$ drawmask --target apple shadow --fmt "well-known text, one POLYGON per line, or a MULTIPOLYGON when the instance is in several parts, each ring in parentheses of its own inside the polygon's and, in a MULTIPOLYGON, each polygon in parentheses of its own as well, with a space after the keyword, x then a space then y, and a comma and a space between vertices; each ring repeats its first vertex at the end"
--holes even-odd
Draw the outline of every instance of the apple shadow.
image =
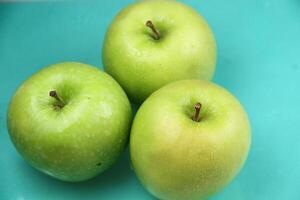
MULTIPOLYGON (((129 148, 129 141, 126 148, 120 156, 115 164, 110 168, 101 174, 94 178, 86 181, 74 183, 70 182, 65 182, 51 177, 33 168, 24 160, 16 154, 16 150, 8 153, 13 157, 10 161, 9 166, 13 166, 13 171, 18 172, 11 175, 15 178, 14 186, 10 188, 6 188, 6 196, 14 187, 17 191, 15 195, 20 196, 23 198, 35 198, 39 199, 40 195, 47 196, 51 199, 61 199, 65 197, 75 200, 83 198, 88 199, 114 199, 117 195, 118 197, 124 194, 131 196, 136 195, 145 197, 142 199, 149 199, 154 200, 155 198, 148 193, 139 182, 134 172, 131 167, 129 148), (33 194, 32 191, 38 192, 33 194), (31 191, 29 194, 28 191, 31 191)), ((133 118, 140 105, 132 104, 133 118)))
POLYGON ((130 163, 129 152, 128 147, 125 152, 121 155, 117 162, 109 169, 103 173, 96 177, 87 181, 75 183, 65 182, 52 178, 36 170, 30 166, 24 161, 21 159, 17 159, 19 160, 20 168, 22 169, 24 178, 28 184, 37 186, 42 190, 46 189, 52 191, 56 193, 61 191, 68 196, 77 197, 85 197, 88 199, 94 198, 105 199, 111 192, 115 192, 117 188, 121 187, 125 187, 130 178, 132 179, 135 177, 134 172, 130 167, 130 163))
POLYGON ((130 176, 134 176, 134 172, 130 169, 130 163, 129 152, 128 147, 126 150, 121 156, 111 169, 109 169, 102 174, 92 179, 85 182, 74 183, 71 185, 72 189, 76 188, 80 191, 81 195, 83 193, 88 193, 95 191, 93 190, 97 191, 98 196, 100 192, 106 192, 108 188, 115 187, 124 183, 130 176))

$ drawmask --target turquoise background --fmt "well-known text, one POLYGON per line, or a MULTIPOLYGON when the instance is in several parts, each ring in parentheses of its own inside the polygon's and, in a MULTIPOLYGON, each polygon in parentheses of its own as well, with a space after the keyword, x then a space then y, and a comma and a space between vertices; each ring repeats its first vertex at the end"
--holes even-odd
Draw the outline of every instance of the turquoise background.
MULTIPOLYGON (((218 194, 210 199, 215 200, 300 200, 300 68, 300 0, 294 0, 185 0, 184 2, 198 10, 207 19, 215 34, 218 46, 218 58, 217 69, 214 81, 224 86, 237 96, 248 111, 252 126, 253 134, 252 148, 245 166, 239 175, 231 184, 218 194)), ((113 168, 94 179, 83 183, 65 183, 51 178, 35 170, 26 164, 16 151, 10 141, 6 128, 6 113, 9 100, 18 86, 27 78, 39 69, 50 64, 65 61, 78 61, 101 67, 101 48, 105 32, 109 24, 118 11, 132 1, 127 0, 119 1, 115 0, 111 1, 92 1, 32 3, 0 3, 0 178, 0 200, 60 200, 65 199, 80 200, 84 199, 125 200, 150 200, 154 198, 145 191, 130 168, 128 149, 113 168)))

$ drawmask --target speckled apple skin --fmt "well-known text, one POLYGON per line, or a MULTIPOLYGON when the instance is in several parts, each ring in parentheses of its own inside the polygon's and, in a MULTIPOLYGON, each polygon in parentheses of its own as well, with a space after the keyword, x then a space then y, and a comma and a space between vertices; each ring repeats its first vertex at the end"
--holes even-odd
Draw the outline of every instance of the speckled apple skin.
POLYGON ((209 26, 203 17, 190 7, 178 2, 171 0, 148 0, 131 4, 120 12, 116 17, 110 26, 106 34, 103 47, 103 63, 106 71, 113 76, 124 89, 129 96, 130 99, 137 103, 141 103, 153 92, 166 84, 177 80, 188 79, 199 79, 210 80, 213 76, 215 70, 216 58, 216 43, 212 32, 209 26), (161 38, 158 40, 153 39, 153 34, 150 28, 145 25, 147 20, 151 20, 157 29, 161 34, 161 38))
POLYGON ((21 85, 13 97, 9 106, 7 123, 10 136, 16 148, 26 161, 35 168, 53 177, 66 181, 81 181, 89 179, 99 174, 111 166, 120 155, 128 141, 129 131, 131 120, 131 107, 128 99, 125 93, 115 80, 105 73, 91 66, 79 63, 69 62, 52 65, 45 68, 32 76, 21 85), (66 105, 61 110, 54 107, 56 100, 48 95, 50 90, 55 90, 66 105))
POLYGON ((232 180, 240 170, 244 163, 247 157, 251 141, 251 135, 250 126, 247 115, 243 108, 237 99, 225 89, 215 84, 206 81, 194 80, 185 80, 172 83, 154 92, 141 106, 136 115, 132 128, 130 139, 130 151, 133 167, 138 177, 148 191, 158 198, 164 200, 196 200, 205 199, 220 190, 232 180), (200 113, 200 121, 198 122, 191 120, 194 113, 194 105, 199 101, 202 105, 200 113))

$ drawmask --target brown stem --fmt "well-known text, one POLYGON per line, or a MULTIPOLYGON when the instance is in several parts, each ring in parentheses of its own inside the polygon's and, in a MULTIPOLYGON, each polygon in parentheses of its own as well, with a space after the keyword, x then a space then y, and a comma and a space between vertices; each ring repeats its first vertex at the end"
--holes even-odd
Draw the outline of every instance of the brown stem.
POLYGON ((151 20, 149 20, 146 22, 146 26, 150 28, 154 34, 154 38, 155 40, 159 40, 161 36, 159 32, 155 27, 151 20))
POLYGON ((59 104, 57 106, 61 107, 62 108, 65 104, 64 103, 58 95, 56 91, 54 90, 52 91, 51 92, 50 90, 49 95, 57 100, 59 104))
POLYGON ((202 105, 198 102, 197 104, 196 102, 194 109, 195 107, 195 115, 193 116, 193 120, 197 122, 201 121, 200 120, 200 112, 202 105))

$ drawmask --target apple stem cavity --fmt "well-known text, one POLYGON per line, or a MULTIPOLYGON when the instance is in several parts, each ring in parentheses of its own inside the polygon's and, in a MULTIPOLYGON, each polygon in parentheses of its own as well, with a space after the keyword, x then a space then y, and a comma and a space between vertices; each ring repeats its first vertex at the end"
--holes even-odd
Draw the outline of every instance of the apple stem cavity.
POLYGON ((201 121, 200 120, 200 111, 202 106, 199 102, 197 103, 196 103, 194 107, 195 109, 195 114, 192 119, 197 122, 201 121))
POLYGON ((56 91, 54 90, 52 91, 51 92, 50 90, 49 95, 54 98, 58 101, 58 104, 54 105, 60 108, 64 107, 65 104, 64 103, 58 95, 56 91))
POLYGON ((153 37, 155 40, 159 40, 161 37, 160 33, 159 32, 155 27, 151 20, 147 20, 146 25, 146 26, 150 28, 154 34, 153 37))

